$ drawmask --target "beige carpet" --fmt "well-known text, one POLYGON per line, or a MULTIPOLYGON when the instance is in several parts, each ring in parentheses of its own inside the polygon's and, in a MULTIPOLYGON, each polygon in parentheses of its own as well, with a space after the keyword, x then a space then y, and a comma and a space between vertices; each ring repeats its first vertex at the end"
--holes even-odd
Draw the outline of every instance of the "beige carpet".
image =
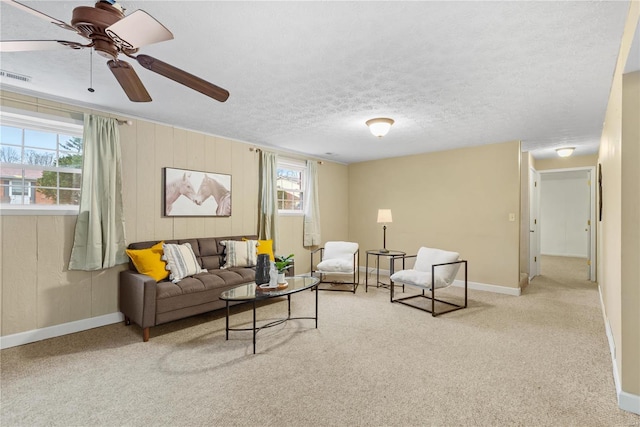
MULTIPOLYGON (((436 318, 406 306, 389 303, 389 290, 359 288, 357 293, 320 292, 319 329, 309 320, 292 321, 258 333, 258 355, 251 354, 251 333, 236 332, 225 342, 222 313, 203 315, 151 329, 151 341, 143 344, 139 327, 119 324, 1 351, 1 426, 68 425, 143 426, 149 425, 272 426, 420 426, 639 426, 640 416, 618 410, 610 358, 596 285, 572 278, 570 262, 548 258, 542 260, 542 276, 535 279, 519 297, 470 290, 470 308, 436 318)), ((292 296, 294 316, 312 314, 314 293, 305 292, 292 296)), ((274 318, 286 312, 286 302, 275 302, 259 308, 259 318, 274 318)), ((249 310, 233 316, 233 324, 250 321, 249 310)))

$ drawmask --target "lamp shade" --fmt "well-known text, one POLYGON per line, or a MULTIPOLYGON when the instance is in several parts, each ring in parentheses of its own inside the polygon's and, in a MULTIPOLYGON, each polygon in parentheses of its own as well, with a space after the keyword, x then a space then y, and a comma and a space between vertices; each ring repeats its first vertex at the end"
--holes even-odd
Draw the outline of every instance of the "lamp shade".
POLYGON ((573 147, 565 147, 567 148, 562 148, 556 149, 558 156, 563 157, 567 157, 571 156, 575 148, 573 147))
POLYGON ((379 209, 378 212, 377 222, 380 223, 392 223, 392 213, 390 209, 379 209))
POLYGON ((395 120, 388 118, 375 118, 367 121, 366 124, 369 128, 371 132, 374 136, 381 137, 386 135, 389 131, 395 120))

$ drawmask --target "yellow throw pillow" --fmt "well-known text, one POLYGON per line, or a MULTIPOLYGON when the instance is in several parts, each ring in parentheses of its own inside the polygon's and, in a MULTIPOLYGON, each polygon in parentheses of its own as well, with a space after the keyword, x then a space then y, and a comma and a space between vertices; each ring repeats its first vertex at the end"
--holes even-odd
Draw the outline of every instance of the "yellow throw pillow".
MULTIPOLYGON (((257 254, 268 254, 269 256, 271 261, 275 261, 275 258, 273 252, 273 241, 271 240, 257 240, 258 244, 257 245, 257 254)), ((243 238, 244 242, 245 241, 249 239, 243 238)))
POLYGON ((257 253, 258 254, 268 254, 270 258, 271 261, 275 261, 273 250, 272 240, 258 240, 257 253))
POLYGON ((169 275, 169 271, 166 268, 167 263, 160 258, 163 256, 163 242, 160 242, 150 248, 146 249, 127 249, 126 252, 131 259, 138 272, 149 276, 158 281, 165 279, 169 275))

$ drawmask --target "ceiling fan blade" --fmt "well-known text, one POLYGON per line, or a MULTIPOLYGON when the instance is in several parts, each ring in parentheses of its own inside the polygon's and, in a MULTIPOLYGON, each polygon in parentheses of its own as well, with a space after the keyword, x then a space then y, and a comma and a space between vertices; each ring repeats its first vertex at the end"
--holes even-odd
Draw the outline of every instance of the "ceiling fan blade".
POLYGON ((74 42, 58 40, 15 40, 13 41, 0 41, 0 52, 9 52, 32 51, 56 50, 75 49, 81 49, 87 46, 74 42))
POLYGON ((130 100, 134 102, 150 102, 152 99, 136 73, 129 63, 119 60, 118 61, 110 60, 106 63, 130 100))
POLYGON ((229 95, 228 91, 189 73, 179 69, 171 65, 147 55, 137 55, 135 58, 143 67, 173 80, 203 94, 224 103, 228 99, 229 95))
POLYGON ((129 15, 110 26, 105 29, 108 36, 125 48, 132 49, 168 40, 173 39, 173 35, 170 31, 154 18, 143 10, 137 10, 129 15))
POLYGON ((36 16, 49 22, 60 27, 77 33, 77 29, 63 21, 57 19, 49 16, 37 10, 16 1, 12 0, 0 0, 5 3, 13 6, 26 12, 36 16))

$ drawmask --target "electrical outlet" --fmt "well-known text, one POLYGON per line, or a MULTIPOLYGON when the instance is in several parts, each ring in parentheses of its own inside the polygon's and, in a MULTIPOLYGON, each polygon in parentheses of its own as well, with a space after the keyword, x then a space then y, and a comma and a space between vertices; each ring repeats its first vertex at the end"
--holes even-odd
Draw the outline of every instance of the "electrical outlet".
POLYGON ((516 220, 516 216, 515 213, 509 213, 509 216, 508 217, 510 222, 514 222, 516 220))

